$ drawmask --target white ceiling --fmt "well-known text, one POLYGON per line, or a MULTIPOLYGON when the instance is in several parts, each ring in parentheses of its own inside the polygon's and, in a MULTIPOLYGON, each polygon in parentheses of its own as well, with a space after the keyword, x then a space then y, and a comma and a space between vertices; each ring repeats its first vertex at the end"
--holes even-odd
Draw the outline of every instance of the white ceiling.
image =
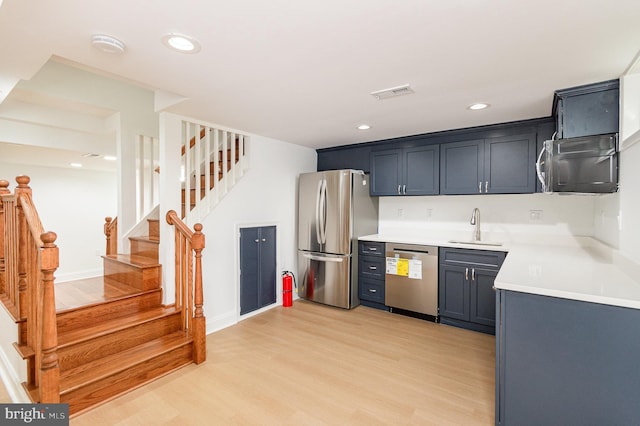
POLYGON ((201 1, 59 0, 54 1, 4 0, 0 7, 0 101, 10 95, 15 83, 32 78, 52 55, 186 99, 168 109, 173 112, 284 141, 317 148, 458 128, 550 116, 553 90, 616 78, 629 67, 640 48, 640 0, 544 0, 526 1, 490 0, 268 0, 201 1), (171 51, 160 42, 163 35, 170 32, 186 33, 200 41, 203 50, 193 55, 171 51), (126 52, 119 56, 98 51, 90 45, 91 34, 109 34, 126 43, 126 52), (410 83, 416 94, 378 101, 369 92, 410 83), (465 107, 480 100, 492 105, 484 111, 470 111, 465 107), (373 126, 368 132, 355 129, 361 122, 373 126))

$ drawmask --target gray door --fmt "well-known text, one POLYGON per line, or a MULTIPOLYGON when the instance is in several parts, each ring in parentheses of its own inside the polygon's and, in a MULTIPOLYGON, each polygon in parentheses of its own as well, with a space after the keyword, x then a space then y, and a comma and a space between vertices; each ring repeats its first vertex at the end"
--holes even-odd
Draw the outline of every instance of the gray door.
POLYGON ((276 227, 272 226, 262 227, 242 228, 240 232, 240 267, 241 271, 240 280, 240 315, 245 314, 276 302, 276 227))

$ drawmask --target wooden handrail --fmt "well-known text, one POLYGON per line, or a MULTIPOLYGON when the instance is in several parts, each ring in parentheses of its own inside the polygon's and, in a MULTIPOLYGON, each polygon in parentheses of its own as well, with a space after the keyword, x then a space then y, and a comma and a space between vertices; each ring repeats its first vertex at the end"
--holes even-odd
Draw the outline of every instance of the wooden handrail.
POLYGON ((167 224, 175 226, 175 283, 176 307, 182 311, 182 321, 183 329, 191 334, 193 341, 193 361, 198 365, 206 360, 206 324, 203 309, 203 299, 201 253, 205 246, 205 237, 202 233, 202 224, 196 223, 193 232, 179 217, 174 210, 169 210, 166 215, 167 224))
POLYGON ((106 246, 105 255, 113 255, 117 254, 117 237, 118 233, 117 228, 117 216, 114 220, 110 217, 106 217, 104 227, 104 233, 106 237, 106 246))
POLYGON ((3 254, 3 299, 19 324, 17 347, 21 348, 23 354, 34 354, 27 357, 27 388, 37 388, 38 403, 56 403, 60 401, 59 388, 59 369, 57 351, 57 332, 54 285, 54 274, 59 265, 59 252, 55 242, 57 235, 52 232, 43 232, 43 227, 32 199, 32 192, 29 186, 30 178, 26 176, 19 176, 15 179, 18 184, 14 194, 7 193, 4 181, 0 182, 2 205, 2 237, 4 249, 3 254))

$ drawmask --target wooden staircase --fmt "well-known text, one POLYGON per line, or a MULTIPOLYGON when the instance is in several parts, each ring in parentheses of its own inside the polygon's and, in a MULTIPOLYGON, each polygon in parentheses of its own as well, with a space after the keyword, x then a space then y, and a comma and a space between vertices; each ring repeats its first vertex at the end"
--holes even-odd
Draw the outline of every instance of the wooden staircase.
MULTIPOLYGON (((0 251, 0 289, 2 300, 12 313, 19 327, 19 341, 13 345, 27 362, 27 382, 22 384, 34 403, 68 403, 71 417, 191 363, 201 363, 206 359, 205 325, 202 307, 201 252, 205 242, 199 223, 192 232, 172 211, 167 214, 167 221, 176 228, 176 303, 171 305, 163 305, 161 278, 162 267, 158 262, 159 220, 148 220, 148 235, 130 238, 131 254, 107 254, 103 256, 104 277, 56 284, 45 282, 43 290, 17 285, 22 280, 4 265, 15 264, 17 271, 26 271, 38 283, 39 269, 20 264, 34 255, 16 257, 0 251), (22 299, 38 300, 30 295, 50 292, 52 297, 55 287, 55 312, 52 322, 47 320, 47 307, 42 314, 22 299), (35 327, 40 322, 44 330, 35 327), (10 284, 15 281, 16 289, 10 284), (45 318, 39 321, 32 318, 45 318)), ((20 218, 20 213, 7 215, 14 207, 3 200, 2 219, 8 216, 7 225, 0 228, 14 228, 14 218, 20 218)), ((47 232, 44 246, 55 248, 55 234, 47 232)), ((5 193, 13 202, 17 198, 26 204, 31 199, 9 194, 0 187, 0 194, 5 193)), ((3 232, 2 241, 21 240, 3 232)), ((6 181, 0 181, 6 189, 6 181)))

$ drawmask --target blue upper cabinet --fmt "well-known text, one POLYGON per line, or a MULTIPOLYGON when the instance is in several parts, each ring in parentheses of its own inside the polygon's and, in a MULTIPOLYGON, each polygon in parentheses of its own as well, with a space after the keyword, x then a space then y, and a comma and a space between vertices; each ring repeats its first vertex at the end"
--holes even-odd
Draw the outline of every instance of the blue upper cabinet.
POLYGON ((556 139, 561 139, 619 132, 619 79, 565 89, 556 91, 554 101, 554 115, 556 119, 557 133, 556 139))
POLYGON ((535 169, 536 133, 498 137, 445 144, 441 145, 441 194, 452 194, 521 193, 532 193, 536 191, 535 169))
POLYGON ((371 152, 370 169, 371 173, 370 186, 370 195, 375 196, 429 195, 439 194, 439 145, 429 145, 424 146, 371 152))
POLYGON ((533 193, 536 189, 535 159, 536 153, 536 133, 486 139, 484 151, 484 185, 485 193, 533 193))
POLYGON ((441 148, 441 173, 440 180, 441 184, 440 193, 453 195, 458 194, 472 194, 481 192, 483 188, 481 186, 484 174, 484 140, 471 140, 469 141, 459 142, 444 144, 441 148))
POLYGON ((403 169, 402 164, 402 149, 392 149, 371 153, 370 175, 370 195, 375 196, 380 196, 399 195, 399 191, 401 190, 403 169))

